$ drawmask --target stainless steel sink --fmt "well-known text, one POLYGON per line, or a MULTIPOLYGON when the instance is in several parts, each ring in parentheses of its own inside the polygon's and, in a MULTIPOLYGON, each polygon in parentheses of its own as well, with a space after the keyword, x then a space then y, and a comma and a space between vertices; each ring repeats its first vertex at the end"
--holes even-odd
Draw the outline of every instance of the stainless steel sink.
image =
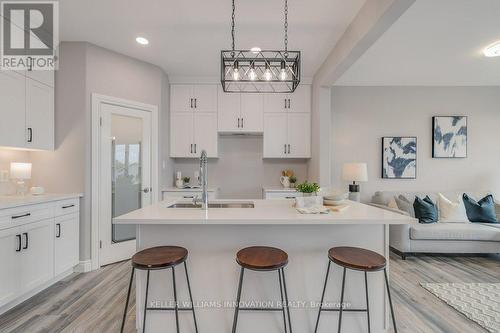
MULTIPOLYGON (((253 202, 209 202, 208 204, 208 208, 253 208, 255 207, 253 202)), ((169 206, 166 208, 201 208, 201 205, 188 202, 179 202, 181 203, 176 203, 169 206)))

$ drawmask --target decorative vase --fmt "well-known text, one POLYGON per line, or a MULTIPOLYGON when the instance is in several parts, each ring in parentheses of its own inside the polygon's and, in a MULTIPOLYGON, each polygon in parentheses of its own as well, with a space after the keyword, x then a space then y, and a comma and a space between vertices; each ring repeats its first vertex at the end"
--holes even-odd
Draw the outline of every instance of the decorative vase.
POLYGON ((297 197, 295 198, 296 208, 308 208, 318 206, 322 206, 323 204, 323 197, 321 196, 317 196, 313 193, 303 193, 303 197, 297 197))
POLYGON ((280 179, 280 181, 283 187, 286 188, 290 188, 290 181, 289 177, 285 176, 281 176, 280 179))

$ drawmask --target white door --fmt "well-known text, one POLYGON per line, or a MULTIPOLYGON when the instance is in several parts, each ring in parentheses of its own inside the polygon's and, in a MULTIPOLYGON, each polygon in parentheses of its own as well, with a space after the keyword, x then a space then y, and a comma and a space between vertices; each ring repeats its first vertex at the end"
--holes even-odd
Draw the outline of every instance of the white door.
POLYGON ((288 96, 289 100, 289 105, 288 112, 299 112, 306 113, 310 112, 311 108, 311 89, 310 85, 299 85, 296 89, 294 93, 288 96))
POLYGON ((288 95, 284 94, 280 94, 279 93, 275 94, 265 94, 264 99, 264 112, 268 113, 277 112, 283 112, 287 110, 286 107, 287 107, 286 102, 288 95))
POLYGON ((264 139, 263 158, 281 158, 286 157, 287 131, 287 113, 268 113, 264 115, 264 139))
POLYGON ((195 112, 217 112, 217 85, 196 85, 193 87, 194 107, 195 112))
POLYGON ((148 205, 152 203, 152 189, 151 178, 151 169, 152 121, 150 112, 127 107, 102 103, 100 109, 100 116, 102 120, 100 131, 100 153, 99 182, 100 186, 99 219, 99 235, 100 241, 99 264, 103 265, 131 258, 136 249, 135 233, 136 229, 134 225, 115 225, 111 223, 113 218, 148 205))
POLYGON ((51 279, 54 273, 54 257, 53 224, 53 219, 48 219, 40 221, 20 227, 19 234, 20 232, 22 240, 21 261, 21 271, 20 275, 22 292, 31 290, 51 279))
POLYGON ((193 113, 189 113, 173 113, 171 116, 171 122, 170 126, 171 132, 170 136, 171 140, 170 147, 170 157, 192 157, 194 153, 193 121, 193 113))
POLYGON ((300 158, 309 158, 311 154, 310 151, 310 138, 311 134, 310 129, 311 128, 310 121, 310 113, 288 113, 288 138, 287 157, 300 158))
POLYGON ((188 112, 193 110, 194 106, 193 89, 191 85, 171 85, 171 112, 188 112))
POLYGON ((79 213, 64 215, 65 216, 56 217, 55 222, 54 236, 55 240, 55 259, 54 266, 55 276, 56 276, 74 267, 79 262, 79 213))
POLYGON ((27 142, 26 147, 35 149, 54 150, 54 88, 26 77, 26 116, 27 142))
POLYGON ((11 71, 0 71, 0 146, 24 147, 26 143, 25 110, 25 77, 18 73, 11 71))
POLYGON ((0 269, 0 307, 15 298, 18 294, 20 286, 20 273, 21 247, 21 236, 18 228, 11 228, 9 229, 0 231, 0 252, 2 255, 2 269, 0 269))
POLYGON ((264 99, 263 95, 259 94, 242 94, 241 99, 241 123, 242 131, 252 133, 263 133, 263 117, 264 99))
POLYGON ((194 141, 195 145, 194 150, 194 156, 199 157, 203 149, 207 151, 207 156, 214 158, 218 156, 218 151, 217 118, 217 114, 211 113, 195 113, 194 118, 194 141))
POLYGON ((225 93, 220 87, 218 94, 218 132, 236 132, 240 131, 241 122, 240 115, 240 102, 241 98, 239 93, 225 93))

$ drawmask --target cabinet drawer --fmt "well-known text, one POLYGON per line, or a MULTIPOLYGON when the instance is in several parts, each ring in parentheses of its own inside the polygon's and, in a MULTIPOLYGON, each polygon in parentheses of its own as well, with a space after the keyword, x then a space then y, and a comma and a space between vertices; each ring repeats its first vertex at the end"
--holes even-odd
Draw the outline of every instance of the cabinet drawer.
POLYGON ((265 192, 265 199, 292 199, 296 197, 301 197, 302 195, 302 193, 297 192, 285 191, 281 192, 277 192, 273 191, 274 192, 265 192))
POLYGON ((54 203, 55 207, 55 217, 74 213, 79 211, 79 198, 72 198, 74 199, 70 199, 58 201, 54 203))
POLYGON ((52 218, 54 214, 53 206, 49 203, 45 204, 29 205, 18 207, 0 210, 0 229, 3 229, 17 226, 36 221, 39 221, 48 218, 52 218))

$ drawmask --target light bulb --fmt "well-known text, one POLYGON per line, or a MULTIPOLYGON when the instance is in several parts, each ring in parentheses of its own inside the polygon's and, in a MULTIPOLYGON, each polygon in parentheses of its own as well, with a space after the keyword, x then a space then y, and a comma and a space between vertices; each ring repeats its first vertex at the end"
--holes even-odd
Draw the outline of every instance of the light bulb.
POLYGON ((251 68, 249 71, 248 78, 249 76, 249 79, 253 81, 257 79, 257 75, 255 71, 255 69, 251 68))
POLYGON ((268 81, 270 81, 272 78, 272 73, 270 69, 270 67, 268 63, 266 63, 265 66, 264 79, 268 81))
POLYGON ((280 76, 280 80, 284 81, 288 79, 287 78, 286 65, 284 61, 282 61, 281 64, 280 76))
POLYGON ((236 61, 234 62, 233 71, 233 80, 239 80, 239 65, 238 61, 236 61))

